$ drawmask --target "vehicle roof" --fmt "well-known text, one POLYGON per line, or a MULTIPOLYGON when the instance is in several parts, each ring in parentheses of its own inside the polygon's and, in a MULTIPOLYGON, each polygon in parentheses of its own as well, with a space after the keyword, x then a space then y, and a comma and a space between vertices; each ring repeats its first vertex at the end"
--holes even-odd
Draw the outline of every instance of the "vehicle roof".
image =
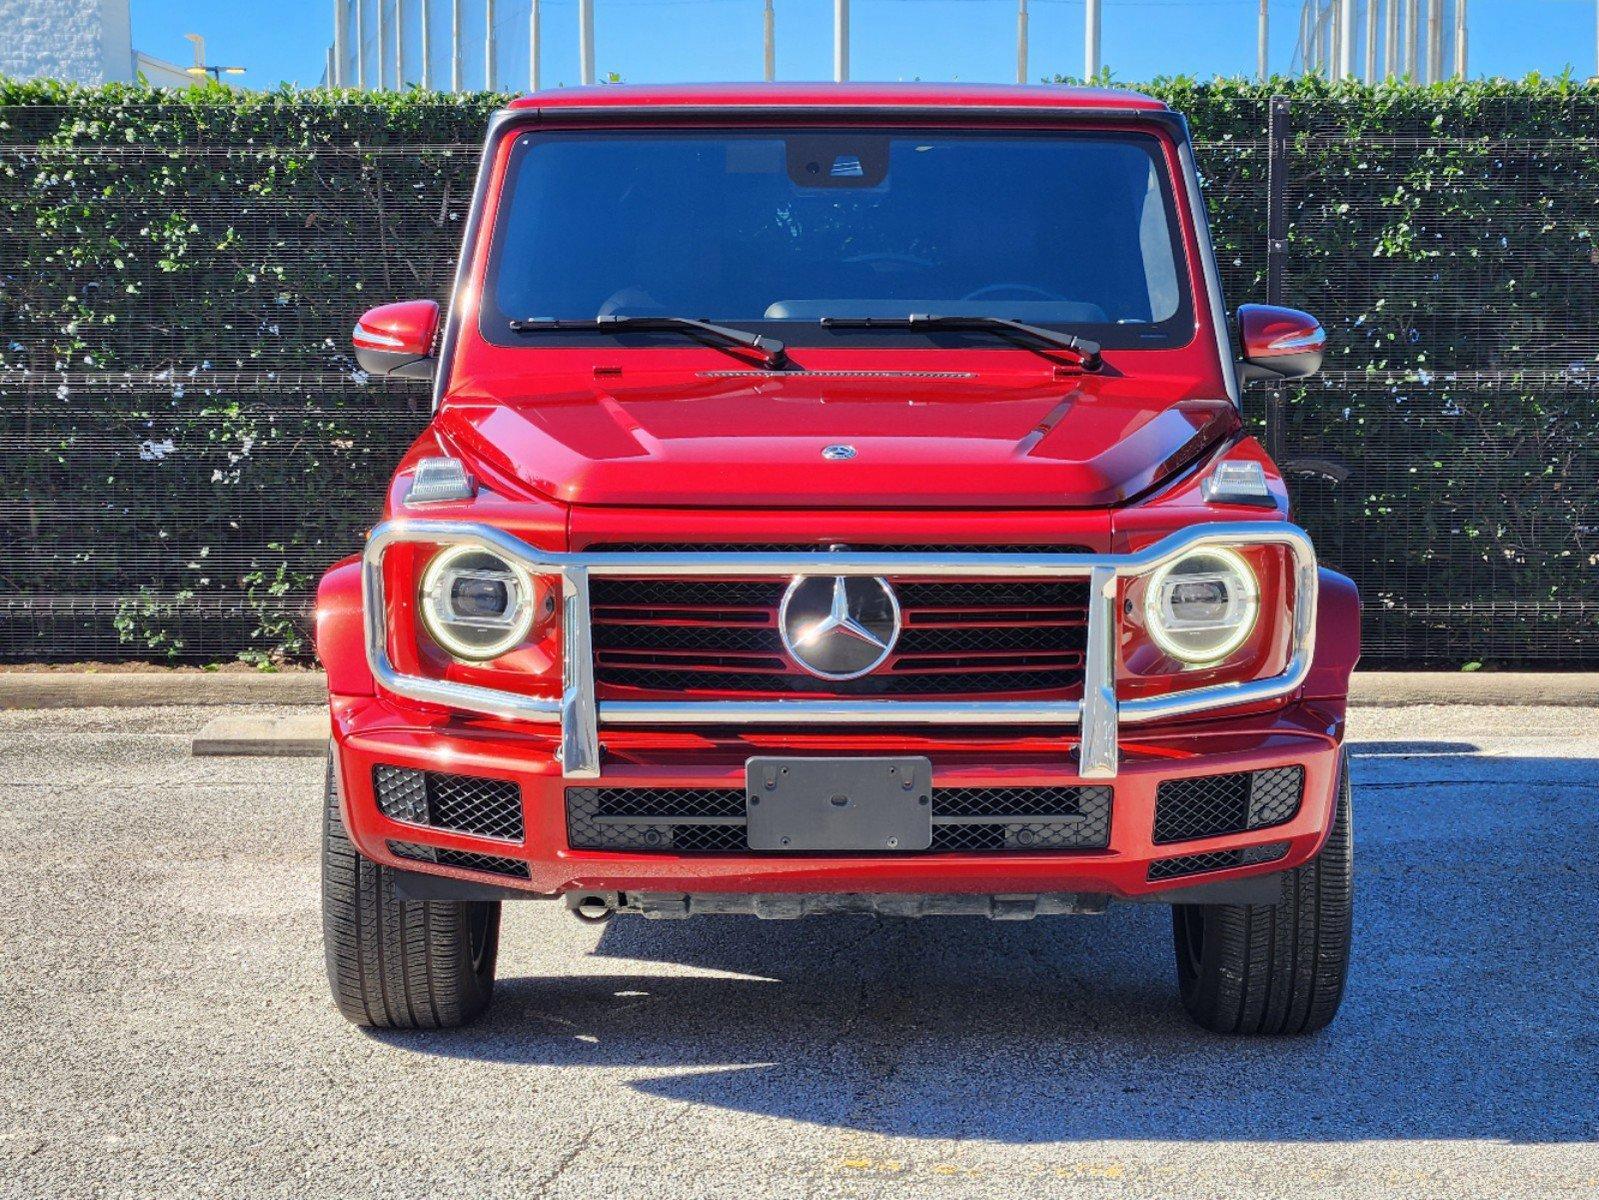
POLYGON ((737 84, 691 84, 605 85, 550 89, 519 98, 509 105, 512 110, 609 107, 621 109, 660 107, 870 107, 1029 108, 1075 110, 1169 111, 1163 102, 1130 90, 1051 85, 900 83, 745 83, 737 84))

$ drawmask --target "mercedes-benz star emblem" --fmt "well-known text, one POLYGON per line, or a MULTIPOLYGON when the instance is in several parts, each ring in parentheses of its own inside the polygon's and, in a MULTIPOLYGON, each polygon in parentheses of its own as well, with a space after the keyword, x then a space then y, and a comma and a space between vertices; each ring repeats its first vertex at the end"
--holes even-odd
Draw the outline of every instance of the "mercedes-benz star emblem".
POLYGON ((783 645, 795 664, 819 678, 837 681, 853 679, 870 673, 889 657, 900 631, 900 608, 892 587, 883 578, 844 576, 796 576, 784 594, 778 616, 783 645))
POLYGON ((845 444, 835 444, 824 447, 821 453, 824 459, 837 461, 853 459, 857 453, 855 447, 845 444))

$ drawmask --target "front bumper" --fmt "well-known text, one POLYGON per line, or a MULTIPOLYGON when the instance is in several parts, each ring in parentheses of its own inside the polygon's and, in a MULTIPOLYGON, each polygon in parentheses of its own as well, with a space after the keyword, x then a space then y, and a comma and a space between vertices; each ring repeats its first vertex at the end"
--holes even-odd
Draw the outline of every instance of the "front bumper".
MULTIPOLYGON (((580 890, 665 893, 1079 893, 1131 898, 1157 897, 1164 891, 1292 868, 1316 855, 1331 824, 1337 786, 1341 714, 1301 700, 1267 713, 1126 731, 1121 739, 1107 847, 1103 849, 1041 852, 794 855, 743 852, 710 854, 576 850, 568 843, 565 790, 576 782, 561 772, 558 731, 540 732, 524 723, 424 713, 380 697, 334 698, 333 724, 346 825, 360 852, 377 862, 547 895, 580 890), (1293 817, 1268 828, 1158 845, 1153 838, 1157 787, 1165 781, 1284 767, 1304 769, 1303 793, 1293 817), (510 780, 520 789, 523 835, 520 841, 472 836, 392 820, 378 808, 373 779, 379 765, 510 780), (393 848, 419 845, 525 865, 525 877, 490 876, 398 855, 393 848), (1218 868, 1161 879, 1160 862, 1214 853, 1218 868), (1229 866, 1233 851, 1271 847, 1272 857, 1229 866)), ((613 730, 607 736, 603 787, 742 788, 745 759, 756 754, 927 755, 934 765, 934 788, 1104 784, 1075 770, 1078 736, 1016 731, 895 729, 878 731, 694 730, 661 727, 613 730)))

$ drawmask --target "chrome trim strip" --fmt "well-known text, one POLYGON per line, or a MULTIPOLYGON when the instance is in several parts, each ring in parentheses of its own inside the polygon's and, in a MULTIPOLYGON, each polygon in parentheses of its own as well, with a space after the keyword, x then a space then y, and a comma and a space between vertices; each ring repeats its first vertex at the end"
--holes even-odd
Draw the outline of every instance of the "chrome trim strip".
POLYGON ((591 634, 588 573, 584 568, 571 568, 562 577, 563 599, 563 692, 560 712, 562 732, 560 754, 564 774, 571 778, 596 778, 600 773, 591 634))
POLYGON ((1108 566, 1096 566, 1091 573, 1079 757, 1079 774, 1086 779, 1115 778, 1118 766, 1117 707, 1114 676, 1117 625, 1115 608, 1117 597, 1116 572, 1108 566))
POLYGON ((949 554, 848 552, 828 553, 561 553, 540 550, 495 527, 467 522, 404 518, 382 523, 371 532, 363 557, 363 614, 368 662, 378 686, 401 697, 508 719, 560 724, 562 769, 573 779, 600 775, 600 725, 778 724, 783 725, 1081 725, 1080 775, 1103 780, 1116 776, 1118 726, 1175 718, 1217 708, 1272 700, 1296 690, 1309 674, 1315 650, 1317 563, 1309 535, 1295 526, 1275 521, 1206 523, 1175 532, 1139 552, 1123 555, 968 553, 949 554), (589 581, 593 576, 666 577, 762 576, 785 577, 799 574, 973 578, 1088 578, 1091 594, 1082 702, 805 699, 746 701, 596 701, 589 615, 589 581), (1118 624, 1116 580, 1150 572, 1176 557, 1203 546, 1286 545, 1294 556, 1295 612, 1291 660, 1282 674, 1268 679, 1216 685, 1160 696, 1117 700, 1114 664, 1118 624), (561 696, 531 696, 402 674, 389 658, 382 564, 387 549, 400 542, 482 545, 536 573, 561 577, 565 630, 561 696))

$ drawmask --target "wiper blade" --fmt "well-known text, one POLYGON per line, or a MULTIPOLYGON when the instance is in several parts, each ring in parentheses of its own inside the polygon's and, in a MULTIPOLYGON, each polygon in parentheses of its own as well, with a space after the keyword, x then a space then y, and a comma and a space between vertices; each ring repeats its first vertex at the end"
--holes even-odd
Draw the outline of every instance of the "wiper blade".
POLYGON ((1099 344, 1091 340, 1005 317, 984 315, 947 315, 911 314, 905 317, 823 317, 820 322, 824 327, 843 329, 891 329, 947 331, 989 331, 999 335, 1020 338, 1073 354, 1083 370, 1097 370, 1102 364, 1099 344))
POLYGON ((629 332, 679 332, 709 344, 725 347, 741 347, 754 351, 769 368, 786 368, 790 362, 783 342, 744 330, 691 318, 676 316, 648 316, 607 315, 591 318, 542 318, 514 319, 509 322, 510 329, 519 333, 581 331, 611 334, 629 332))

